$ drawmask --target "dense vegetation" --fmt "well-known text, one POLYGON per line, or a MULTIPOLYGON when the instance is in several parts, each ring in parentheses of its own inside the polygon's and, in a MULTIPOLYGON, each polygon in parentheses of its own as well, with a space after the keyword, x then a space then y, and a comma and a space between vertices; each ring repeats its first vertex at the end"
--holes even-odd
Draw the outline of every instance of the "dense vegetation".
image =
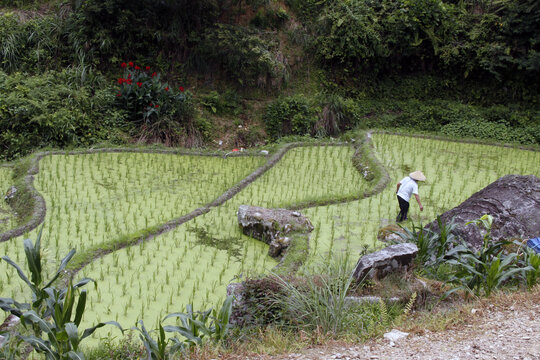
POLYGON ((0 166, 0 191, 15 182, 20 192, 14 203, 0 203, 0 232, 11 229, 32 217, 31 175, 48 205, 43 233, 34 228, 21 248, 13 238, 0 244, 8 270, 0 273, 0 289, 14 299, 0 298, 0 308, 22 316, 23 324, 1 350, 0 357, 22 357, 23 341, 50 358, 136 358, 145 352, 129 338, 104 341, 97 350, 78 346, 109 318, 133 327, 150 358, 165 359, 180 351, 189 359, 195 347, 209 343, 228 346, 252 336, 286 338, 289 331, 354 340, 375 334, 406 317, 413 307, 451 289, 446 295, 462 290, 475 296, 488 295, 500 287, 533 288, 540 274, 540 258, 517 243, 491 246, 489 242, 490 217, 476 221, 487 230, 485 246, 476 252, 449 235, 429 233, 415 227, 405 235, 421 248, 415 271, 437 281, 435 294, 418 293, 403 279, 390 279, 390 284, 352 283, 350 264, 357 259, 332 257, 336 252, 357 253, 378 247, 374 234, 396 206, 393 191, 382 191, 388 178, 398 178, 421 164, 429 179, 444 172, 446 179, 424 185, 428 194, 424 216, 410 214, 415 221, 428 221, 506 173, 538 173, 538 152, 379 134, 373 135, 373 145, 386 169, 376 162, 358 130, 372 128, 539 148, 540 139, 540 57, 540 2, 533 0, 257 0, 0 0, 0 161, 25 160, 0 166), (244 202, 269 207, 310 208, 303 211, 316 225, 309 247, 296 244, 276 277, 257 277, 276 263, 262 253, 263 245, 240 234, 234 215, 244 202), (276 162, 263 165, 264 157, 208 157, 171 154, 120 154, 91 149, 90 154, 29 156, 38 149, 108 148, 132 143, 159 144, 170 146, 237 148, 266 144, 276 162), (240 320, 246 326, 228 333, 232 298, 224 299, 224 285, 246 275, 247 306, 240 320), (360 304, 343 311, 347 294, 366 294, 379 285, 400 293, 401 304, 360 304), (337 137, 355 146, 280 147, 279 141, 332 142, 337 137), (239 187, 241 179, 260 165, 264 171, 239 187), (222 302, 221 311, 194 311, 222 302), (101 285, 90 293, 83 287, 94 280, 101 285), (293 262, 301 268, 296 277, 288 267, 293 262), (28 279, 16 263, 30 266, 28 279), (73 285, 64 269, 81 279, 73 285), (170 310, 186 311, 165 316, 170 310))
MULTIPOLYGON (((47 146, 62 147, 134 140, 200 146, 219 134, 222 117, 238 125, 249 121, 247 130, 235 130, 233 145, 253 145, 267 137, 274 139, 288 134, 335 135, 359 125, 367 127, 411 128, 459 137, 472 137, 527 144, 539 144, 538 81, 540 70, 539 39, 540 5, 532 0, 468 1, 410 0, 325 0, 321 1, 205 0, 195 2, 182 0, 154 1, 101 0, 40 2, 3 0, 0 21, 0 76, 2 83, 2 100, 0 104, 1 158, 9 159, 23 155, 35 148, 47 146), (126 83, 115 86, 116 80, 126 75, 120 65, 131 61, 144 71, 147 65, 160 76, 136 93, 145 104, 131 105, 114 97, 126 83), (181 108, 156 104, 166 89, 198 89, 184 94, 181 108), (263 109, 257 103, 274 99, 281 92, 287 94, 263 109), (31 103, 36 92, 40 93, 39 106, 31 103)), ((130 87, 140 90, 135 80, 130 87)))

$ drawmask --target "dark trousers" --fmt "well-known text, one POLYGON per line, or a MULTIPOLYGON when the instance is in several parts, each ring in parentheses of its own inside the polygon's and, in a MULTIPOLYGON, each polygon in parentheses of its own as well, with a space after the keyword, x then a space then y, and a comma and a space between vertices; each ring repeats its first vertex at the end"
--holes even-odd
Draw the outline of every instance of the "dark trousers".
POLYGON ((400 213, 398 215, 396 219, 397 222, 401 222, 402 221, 407 220, 407 216, 409 208, 409 202, 408 202, 399 196, 397 196, 398 201, 400 209, 400 213))

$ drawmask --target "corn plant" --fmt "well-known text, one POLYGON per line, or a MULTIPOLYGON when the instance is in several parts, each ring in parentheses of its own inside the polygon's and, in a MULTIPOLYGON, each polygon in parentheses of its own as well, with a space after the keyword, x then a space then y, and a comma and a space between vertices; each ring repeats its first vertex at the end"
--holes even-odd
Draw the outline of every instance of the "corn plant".
POLYGON ((437 220, 439 231, 437 232, 425 227, 412 224, 412 230, 409 229, 400 225, 404 232, 398 232, 397 234, 401 237, 402 241, 415 243, 419 249, 416 257, 416 262, 424 267, 435 266, 444 261, 447 253, 457 242, 455 234, 453 233, 456 226, 453 222, 447 224, 443 222, 439 216, 437 216, 437 220))
POLYGON ((39 353, 45 354, 46 359, 62 360, 67 359, 85 359, 78 349, 80 342, 92 334, 95 330, 108 324, 114 325, 123 331, 119 324, 115 322, 100 323, 79 333, 78 327, 86 307, 87 291, 79 289, 94 280, 86 278, 73 285, 71 280, 67 287, 58 288, 51 285, 57 279, 75 253, 74 248, 62 261, 59 268, 50 280, 43 287, 43 269, 40 248, 42 231, 34 244, 29 238, 24 241, 24 247, 28 265, 31 275, 29 279, 20 267, 7 256, 1 258, 16 269, 20 277, 32 291, 32 304, 20 303, 12 299, 0 299, 0 307, 5 311, 10 312, 20 317, 23 326, 30 329, 33 335, 24 335, 17 333, 17 337, 30 345, 39 353), (46 334, 47 340, 41 337, 46 334))
POLYGON ((4 337, 3 343, 0 343, 0 359, 7 360, 15 360, 23 358, 23 350, 21 346, 22 340, 20 339, 12 333, 7 331, 6 332, 0 331, 0 335, 4 337))
MULTIPOLYGON (((11 299, 0 298, 0 308, 5 311, 8 311, 20 317, 23 309, 31 309, 39 313, 43 312, 43 304, 49 295, 47 291, 51 286, 60 276, 70 260, 76 254, 73 248, 61 262, 59 267, 51 278, 43 286, 44 280, 43 268, 41 254, 41 241, 43 226, 39 232, 35 243, 30 239, 25 239, 23 243, 25 253, 28 267, 30 273, 30 277, 27 276, 18 264, 13 261, 6 255, 1 258, 14 268, 15 268, 20 278, 25 282, 32 292, 32 300, 31 304, 21 304, 11 299)), ((44 313, 48 316, 51 314, 44 313)))
POLYGON ((39 327, 40 333, 28 336, 18 335, 22 340, 28 343, 39 353, 43 353, 48 360, 80 359, 84 359, 84 355, 79 350, 79 346, 82 341, 94 333, 96 329, 100 328, 108 324, 116 326, 123 332, 122 328, 117 322, 111 321, 103 323, 101 322, 94 326, 86 329, 80 334, 79 328, 86 305, 86 290, 79 290, 80 287, 88 283, 91 279, 85 279, 74 285, 71 282, 67 287, 62 289, 50 288, 44 289, 48 295, 46 302, 46 309, 44 313, 49 315, 39 314, 32 310, 23 313, 21 318, 23 326, 31 324, 33 328, 39 327), (42 335, 46 335, 46 340, 42 335))
POLYGON ((177 351, 176 346, 167 351, 167 344, 168 344, 163 326, 159 323, 158 339, 154 340, 151 335, 146 329, 142 320, 139 320, 138 324, 139 326, 132 328, 140 332, 139 337, 143 343, 148 356, 147 360, 162 360, 166 359, 177 351))
POLYGON ((186 305, 186 313, 172 313, 168 315, 158 324, 158 328, 153 331, 158 333, 157 339, 152 338, 151 332, 147 331, 142 320, 139 320, 138 326, 133 328, 139 332, 139 337, 143 343, 147 353, 148 360, 161 360, 168 359, 175 353, 186 350, 193 347, 202 345, 205 337, 210 339, 215 342, 221 342, 226 336, 230 327, 229 321, 232 310, 232 305, 233 297, 229 296, 224 302, 220 310, 211 309, 206 311, 193 311, 192 305, 186 305), (178 318, 181 325, 169 325, 163 326, 162 323, 170 318, 178 318), (184 337, 183 341, 175 336, 167 340, 166 333, 176 333, 184 337), (172 346, 167 346, 170 341, 172 346))
POLYGON ((518 255, 518 260, 520 264, 524 269, 524 276, 527 287, 530 289, 536 285, 540 276, 540 255, 530 248, 524 244, 517 241, 515 241, 514 244, 520 247, 520 252, 518 255))
POLYGON ((491 240, 491 228, 493 221, 492 215, 484 215, 479 219, 472 221, 466 224, 474 224, 485 229, 482 247, 478 250, 473 250, 465 242, 457 246, 448 252, 447 255, 451 259, 446 262, 457 268, 456 274, 448 281, 460 285, 446 293, 446 296, 460 289, 478 295, 482 292, 488 297, 494 290, 500 287, 515 274, 522 275, 533 268, 531 266, 521 267, 517 261, 517 253, 504 254, 504 247, 512 243, 509 241, 500 241, 494 244, 491 240))

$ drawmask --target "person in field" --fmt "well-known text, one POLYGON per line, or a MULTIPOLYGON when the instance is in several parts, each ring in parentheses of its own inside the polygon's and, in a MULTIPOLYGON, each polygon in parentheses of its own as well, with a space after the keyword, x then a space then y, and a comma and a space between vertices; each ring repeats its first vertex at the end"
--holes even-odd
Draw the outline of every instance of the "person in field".
POLYGON ((418 181, 425 181, 426 179, 425 175, 420 171, 416 171, 411 173, 406 177, 401 180, 397 185, 396 193, 400 209, 400 211, 396 219, 396 222, 401 222, 407 220, 407 216, 409 208, 409 202, 413 193, 419 205, 421 211, 423 211, 423 206, 422 206, 418 192, 418 181))

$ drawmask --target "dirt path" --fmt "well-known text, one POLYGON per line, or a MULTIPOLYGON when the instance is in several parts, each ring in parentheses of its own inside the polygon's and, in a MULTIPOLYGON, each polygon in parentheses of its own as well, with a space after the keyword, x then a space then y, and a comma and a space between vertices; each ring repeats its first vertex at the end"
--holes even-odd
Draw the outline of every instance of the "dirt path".
POLYGON ((382 338, 363 344, 307 349, 303 353, 275 356, 263 356, 249 357, 250 359, 271 360, 286 359, 293 360, 338 359, 342 360, 365 359, 419 359, 423 360, 478 359, 503 359, 536 360, 540 359, 540 293, 537 293, 521 302, 519 298, 514 298, 504 304, 491 304, 487 302, 479 309, 472 309, 466 322, 457 328, 438 332, 422 331, 418 334, 411 334, 406 338, 393 344, 382 338))

